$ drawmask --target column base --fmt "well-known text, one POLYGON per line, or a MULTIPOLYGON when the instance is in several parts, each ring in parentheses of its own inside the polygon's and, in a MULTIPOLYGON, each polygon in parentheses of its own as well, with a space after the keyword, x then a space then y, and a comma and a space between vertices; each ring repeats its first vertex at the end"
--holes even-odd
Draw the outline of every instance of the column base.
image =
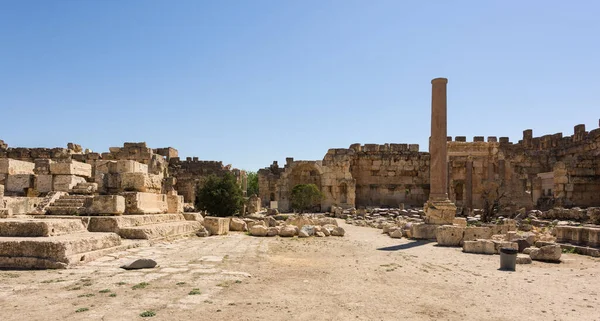
POLYGON ((452 225, 455 217, 457 208, 455 204, 448 199, 430 199, 424 204, 425 220, 425 224, 448 225, 452 225))

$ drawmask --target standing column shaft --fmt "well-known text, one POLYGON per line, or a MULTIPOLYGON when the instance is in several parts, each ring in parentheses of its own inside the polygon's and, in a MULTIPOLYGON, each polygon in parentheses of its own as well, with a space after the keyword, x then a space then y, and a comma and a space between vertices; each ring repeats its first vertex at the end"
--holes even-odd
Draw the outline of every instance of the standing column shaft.
POLYGON ((430 161, 430 199, 444 200, 448 199, 447 178, 448 173, 447 168, 447 99, 446 88, 448 80, 445 78, 436 78, 431 81, 432 85, 432 105, 431 122, 430 161))

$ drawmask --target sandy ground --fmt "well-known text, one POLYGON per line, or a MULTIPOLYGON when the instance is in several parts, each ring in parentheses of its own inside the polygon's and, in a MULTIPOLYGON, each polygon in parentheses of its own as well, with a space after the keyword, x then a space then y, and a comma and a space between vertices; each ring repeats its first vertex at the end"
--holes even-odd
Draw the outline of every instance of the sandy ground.
POLYGON ((519 265, 516 272, 498 271, 499 256, 464 254, 457 248, 443 248, 431 243, 392 239, 371 228, 349 226, 340 221, 347 233, 345 237, 313 238, 308 239, 258 238, 239 233, 219 237, 195 238, 124 251, 69 270, 30 271, 0 271, 0 320, 9 320, 316 320, 600 320, 600 259, 564 253, 561 265, 535 262, 531 265, 519 265), (124 261, 140 257, 156 258, 160 266, 150 270, 126 271, 118 268, 124 261), (152 311, 156 316, 145 318, 139 316, 143 311, 152 311), (142 288, 132 288, 143 282, 148 284, 142 288))

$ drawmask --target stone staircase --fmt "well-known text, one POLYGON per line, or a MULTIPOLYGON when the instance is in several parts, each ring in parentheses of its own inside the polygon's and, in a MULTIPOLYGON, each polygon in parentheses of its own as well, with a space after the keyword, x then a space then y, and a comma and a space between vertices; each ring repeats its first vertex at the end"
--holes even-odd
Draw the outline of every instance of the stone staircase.
POLYGON ((101 216, 89 217, 88 230, 91 232, 113 232, 125 239, 166 240, 170 240, 193 235, 203 226, 201 222, 194 220, 188 220, 181 214, 150 214, 146 215, 101 216))
POLYGON ((85 214, 86 207, 90 205, 93 199, 93 196, 83 195, 63 195, 46 208, 46 215, 80 215, 85 214))
POLYGON ((81 219, 46 219, 8 219, 0 220, 0 269, 57 269, 66 268, 73 265, 90 261, 115 251, 122 250, 132 245, 121 244, 121 239, 116 233, 88 233, 81 219))

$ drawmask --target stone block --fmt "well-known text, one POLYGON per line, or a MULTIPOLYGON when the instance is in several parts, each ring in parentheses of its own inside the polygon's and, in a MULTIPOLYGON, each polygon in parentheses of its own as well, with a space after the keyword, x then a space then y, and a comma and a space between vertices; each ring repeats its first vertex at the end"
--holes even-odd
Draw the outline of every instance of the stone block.
POLYGON ((34 168, 34 173, 38 175, 47 175, 51 174, 50 169, 50 164, 54 162, 50 159, 36 159, 34 162, 35 167, 34 168))
POLYGON ((436 239, 436 232, 439 225, 419 223, 415 224, 413 224, 410 229, 411 229, 411 238, 417 239, 434 240, 436 239))
POLYGON ((437 227, 436 234, 437 243, 442 246, 454 246, 459 247, 463 241, 464 231, 465 228, 463 227, 451 225, 445 225, 437 227))
POLYGON ((53 189, 53 176, 48 174, 38 174, 35 178, 35 182, 34 186, 36 190, 40 193, 47 193, 52 191, 53 189))
POLYGON ((15 193, 25 193, 26 189, 33 188, 34 179, 34 175, 28 174, 9 174, 6 179, 5 184, 5 191, 15 193))
POLYGON ((103 214, 120 215, 125 213, 126 206, 125 205, 125 199, 123 196, 115 195, 96 195, 93 199, 90 207, 85 211, 89 214, 99 215, 103 214))
POLYGON ((0 161, 0 174, 16 175, 17 174, 34 174, 35 163, 23 161, 7 158, 2 158, 0 161))
POLYGON ((56 191, 68 192, 72 190, 78 183, 84 183, 86 182, 85 178, 79 176, 73 175, 54 175, 53 184, 53 190, 56 191))
POLYGON ((557 262, 561 260, 560 259, 562 252, 561 246, 557 244, 550 245, 546 245, 539 248, 532 249, 529 254, 532 259, 533 260, 553 262, 557 262))
POLYGON ((156 193, 160 193, 162 188, 162 177, 158 175, 139 173, 124 173, 120 175, 121 177, 121 186, 122 190, 126 191, 147 192, 156 193))
POLYGON ((488 227, 467 227, 464 231, 464 241, 473 241, 479 239, 489 239, 492 237, 493 233, 492 229, 488 227))
POLYGON ((167 195, 168 214, 169 213, 183 213, 184 211, 184 197, 181 195, 167 195))
MULTIPOLYGON (((229 218, 211 217, 208 216, 204 218, 204 227, 209 231, 211 235, 223 235, 228 233, 229 232, 230 220, 229 218)), ((265 230, 266 232, 266 228, 265 226, 265 230)))
POLYGON ((458 217, 458 218, 455 217, 453 221, 453 225, 461 227, 465 227, 467 226, 467 222, 466 218, 462 217, 458 217))
POLYGON ((74 175, 89 178, 92 174, 92 165, 72 160, 68 162, 55 162, 50 164, 50 170, 51 174, 58 175, 74 175))
POLYGON ((119 173, 139 173, 148 174, 148 165, 135 161, 131 160, 120 160, 116 162, 116 172, 119 173))
POLYGON ((495 246, 494 242, 490 240, 474 240, 472 241, 464 241, 463 248, 463 252, 467 253, 486 254, 496 254, 495 246))
POLYGON ((517 242, 503 241, 491 241, 494 243, 495 251, 496 254, 500 254, 500 249, 503 248, 509 248, 514 249, 518 251, 519 249, 518 243, 517 242))
POLYGON ((444 225, 452 225, 456 214, 456 207, 451 201, 447 200, 443 200, 439 201, 429 200, 425 205, 425 215, 426 213, 425 223, 431 224, 444 225))
POLYGON ((124 192, 120 194, 125 198, 125 214, 158 214, 167 213, 168 209, 167 195, 163 194, 148 193, 140 192, 124 192))

